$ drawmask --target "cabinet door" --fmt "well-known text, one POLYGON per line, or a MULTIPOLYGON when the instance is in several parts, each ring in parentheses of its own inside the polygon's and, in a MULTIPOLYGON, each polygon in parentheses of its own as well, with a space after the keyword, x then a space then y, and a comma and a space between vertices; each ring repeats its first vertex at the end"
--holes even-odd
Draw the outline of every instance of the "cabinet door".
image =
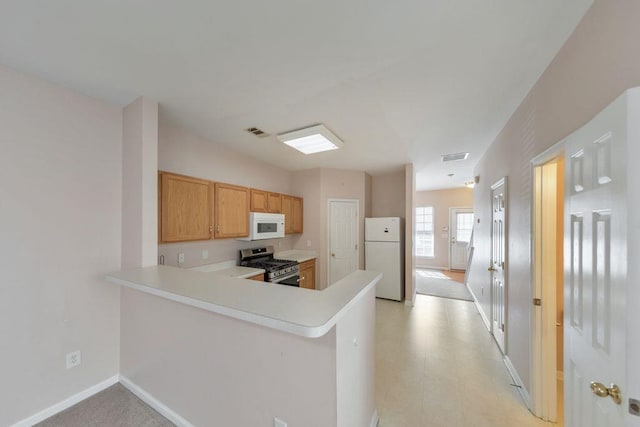
POLYGON ((315 289, 315 259, 313 259, 300 264, 300 287, 308 289, 315 289))
POLYGON ((293 197, 285 195, 282 195, 282 213, 285 217, 285 234, 289 234, 293 233, 293 197))
POLYGON ((292 200, 292 233, 303 233, 303 199, 295 196, 292 200))
POLYGON ((228 184, 215 183, 215 238, 222 238, 246 237, 249 233, 250 190, 245 187, 236 186, 228 184))
POLYGON ((268 193, 268 212, 273 213, 281 213, 282 209, 282 195, 277 193, 268 193))
POLYGON ((251 212, 268 212, 268 196, 267 192, 261 190, 251 189, 251 212))
POLYGON ((173 242, 195 240, 206 240, 211 238, 211 204, 209 182, 204 180, 166 173, 161 173, 160 222, 161 242, 173 242))

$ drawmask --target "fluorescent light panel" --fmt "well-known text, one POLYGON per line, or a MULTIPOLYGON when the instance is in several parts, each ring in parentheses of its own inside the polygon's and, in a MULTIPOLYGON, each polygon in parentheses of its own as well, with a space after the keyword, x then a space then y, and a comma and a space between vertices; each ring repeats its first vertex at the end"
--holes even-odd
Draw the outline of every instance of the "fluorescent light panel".
POLYGON ((280 141, 305 154, 310 154, 338 149, 343 147, 343 142, 325 126, 320 125, 313 126, 293 131, 277 135, 277 137, 280 141))

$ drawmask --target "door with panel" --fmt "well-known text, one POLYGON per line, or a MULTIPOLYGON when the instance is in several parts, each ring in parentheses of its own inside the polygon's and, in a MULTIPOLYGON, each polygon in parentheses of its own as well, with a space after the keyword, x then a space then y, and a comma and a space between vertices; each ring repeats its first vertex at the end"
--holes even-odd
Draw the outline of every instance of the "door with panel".
POLYGON ((450 223, 449 227, 450 233, 450 270, 466 270, 468 259, 468 249, 470 241, 474 217, 472 208, 450 208, 450 223))
POLYGON ((506 197, 507 183, 506 177, 503 177, 491 187, 492 207, 492 248, 491 263, 488 270, 491 274, 491 331, 502 352, 505 353, 506 349, 505 337, 506 321, 506 268, 507 264, 506 247, 506 223, 507 201, 506 197))
POLYGON ((332 284, 358 269, 359 252, 358 247, 358 201, 329 200, 329 247, 328 270, 328 286, 332 284))
POLYGON ((627 303, 627 230, 627 200, 626 163, 627 141, 627 94, 613 103, 587 124, 566 139, 565 272, 565 360, 565 420, 568 427, 621 427, 625 425, 625 404, 627 389, 627 345, 626 341, 627 303))

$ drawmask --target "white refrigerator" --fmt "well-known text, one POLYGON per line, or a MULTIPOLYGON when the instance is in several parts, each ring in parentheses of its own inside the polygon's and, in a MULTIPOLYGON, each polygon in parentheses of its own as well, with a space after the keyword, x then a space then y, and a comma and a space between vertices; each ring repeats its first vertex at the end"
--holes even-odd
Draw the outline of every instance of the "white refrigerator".
POLYGON ((376 287, 376 297, 400 301, 404 298, 404 283, 403 234, 401 217, 384 217, 382 218, 365 218, 365 269, 380 272, 384 275, 376 287))

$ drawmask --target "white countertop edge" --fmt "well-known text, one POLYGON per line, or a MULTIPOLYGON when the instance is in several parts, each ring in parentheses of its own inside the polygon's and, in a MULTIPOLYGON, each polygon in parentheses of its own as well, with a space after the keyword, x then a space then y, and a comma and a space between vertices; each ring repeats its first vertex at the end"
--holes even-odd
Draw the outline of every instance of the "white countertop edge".
POLYGON ((106 280, 112 283, 125 286, 135 290, 153 295, 233 318, 308 338, 317 338, 326 334, 360 298, 382 278, 381 272, 371 282, 365 286, 349 301, 322 325, 314 326, 305 326, 231 308, 207 302, 174 293, 161 290, 154 287, 142 285, 132 282, 110 276, 106 276, 106 280))

